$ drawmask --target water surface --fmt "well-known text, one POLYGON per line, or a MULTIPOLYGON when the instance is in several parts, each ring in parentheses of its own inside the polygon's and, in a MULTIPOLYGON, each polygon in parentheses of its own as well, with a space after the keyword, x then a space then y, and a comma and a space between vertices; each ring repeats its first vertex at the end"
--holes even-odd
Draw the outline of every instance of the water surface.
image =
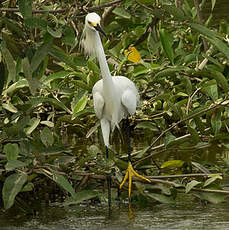
POLYGON ((221 229, 221 230, 229 228, 229 201, 216 205, 203 203, 189 195, 179 194, 175 205, 171 205, 157 204, 146 207, 132 207, 133 214, 129 214, 129 209, 127 204, 123 204, 120 206, 113 206, 110 215, 108 213, 108 208, 105 206, 90 206, 86 205, 67 207, 43 207, 38 214, 33 217, 31 216, 20 216, 0 215, 1 229, 4 230, 50 230, 77 229, 81 230, 88 229, 102 230, 109 229, 139 230, 148 229, 179 229, 184 230, 207 229, 221 229))

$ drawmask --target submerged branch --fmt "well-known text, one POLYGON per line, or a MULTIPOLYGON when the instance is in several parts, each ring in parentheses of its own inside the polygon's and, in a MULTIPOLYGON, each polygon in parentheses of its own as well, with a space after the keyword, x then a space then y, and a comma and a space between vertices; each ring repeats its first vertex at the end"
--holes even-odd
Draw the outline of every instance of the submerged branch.
MULTIPOLYGON (((184 174, 176 175, 156 176, 146 176, 146 178, 150 179, 152 183, 158 183, 163 184, 174 187, 175 188, 183 189, 185 186, 186 185, 176 183, 171 181, 166 180, 172 178, 177 178, 196 177, 208 177, 212 175, 215 175, 215 173, 194 173, 190 174, 184 174)), ((106 175, 100 175, 92 173, 90 173, 82 171, 75 171, 75 174, 81 176, 85 176, 88 178, 106 180, 106 175)), ((209 189, 194 188, 190 191, 205 192, 214 193, 218 193, 222 194, 229 195, 229 191, 225 190, 209 189)), ((137 177, 133 177, 133 182, 134 182, 149 183, 145 181, 144 181, 137 177)), ((117 179, 114 175, 112 178, 112 180, 117 182, 118 183, 117 179)), ((216 173, 222 176, 224 174, 220 173, 216 173)))

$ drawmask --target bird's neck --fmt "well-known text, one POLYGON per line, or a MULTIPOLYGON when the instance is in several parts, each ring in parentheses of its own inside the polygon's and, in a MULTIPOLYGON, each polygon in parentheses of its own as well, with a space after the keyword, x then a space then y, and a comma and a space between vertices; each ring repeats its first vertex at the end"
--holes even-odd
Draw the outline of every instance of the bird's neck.
POLYGON ((102 77, 104 82, 111 84, 112 84, 112 80, 111 75, 106 58, 103 47, 100 36, 98 32, 94 32, 94 40, 93 38, 94 43, 94 47, 96 56, 98 60, 101 72, 102 77))

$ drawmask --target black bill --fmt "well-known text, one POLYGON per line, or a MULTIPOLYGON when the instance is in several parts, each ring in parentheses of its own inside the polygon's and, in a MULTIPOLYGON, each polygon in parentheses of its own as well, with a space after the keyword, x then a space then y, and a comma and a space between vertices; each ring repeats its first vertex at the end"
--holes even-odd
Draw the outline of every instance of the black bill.
POLYGON ((94 27, 95 29, 100 32, 106 37, 106 35, 104 31, 100 25, 98 24, 95 26, 94 27))

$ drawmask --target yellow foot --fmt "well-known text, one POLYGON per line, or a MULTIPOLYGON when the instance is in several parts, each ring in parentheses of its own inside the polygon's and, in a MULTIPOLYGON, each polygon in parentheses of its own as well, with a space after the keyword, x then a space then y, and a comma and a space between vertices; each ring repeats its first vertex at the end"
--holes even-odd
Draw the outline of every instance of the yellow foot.
POLYGON ((131 162, 129 162, 128 165, 128 167, 126 171, 125 178, 124 176, 123 180, 120 185, 120 190, 125 183, 128 177, 129 181, 129 198, 131 197, 131 193, 132 177, 134 176, 138 177, 151 183, 151 181, 147 178, 138 174, 133 168, 131 162))

